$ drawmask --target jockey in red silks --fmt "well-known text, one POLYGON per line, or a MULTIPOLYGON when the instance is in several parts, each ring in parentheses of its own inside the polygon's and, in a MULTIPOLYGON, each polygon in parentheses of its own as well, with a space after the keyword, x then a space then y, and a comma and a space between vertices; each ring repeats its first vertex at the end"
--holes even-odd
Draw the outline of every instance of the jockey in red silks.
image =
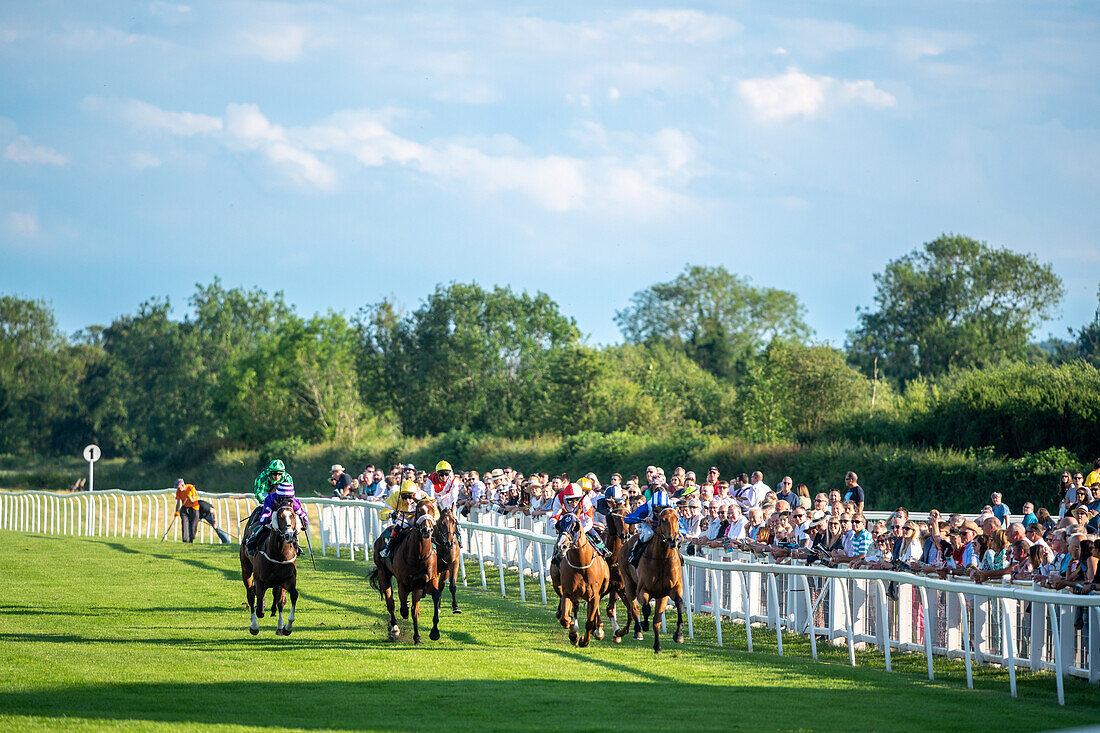
POLYGON ((555 531, 559 531, 559 520, 567 514, 571 514, 577 518, 582 529, 601 555, 606 557, 608 553, 599 535, 594 529, 593 517, 594 513, 594 507, 579 485, 571 482, 555 496, 549 516, 551 524, 555 531))
POLYGON ((446 460, 441 460, 437 464, 433 473, 429 474, 428 479, 422 488, 428 497, 434 499, 439 511, 452 508, 459 492, 460 482, 454 475, 451 465, 446 460))

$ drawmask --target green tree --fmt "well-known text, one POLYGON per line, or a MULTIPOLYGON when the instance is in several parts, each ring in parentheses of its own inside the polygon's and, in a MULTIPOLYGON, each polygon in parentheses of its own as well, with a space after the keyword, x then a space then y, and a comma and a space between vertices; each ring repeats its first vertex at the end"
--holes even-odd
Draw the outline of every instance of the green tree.
POLYGON ((628 343, 664 343, 681 349, 698 364, 715 375, 728 378, 738 376, 747 361, 773 339, 805 341, 812 332, 804 320, 805 310, 793 293, 778 289, 753 286, 748 278, 730 273, 723 267, 688 266, 673 281, 655 284, 634 294, 629 307, 617 312, 615 319, 628 343))
POLYGON ((945 373, 953 367, 978 366, 1025 358, 1032 330, 1055 310, 1063 295, 1063 285, 1049 264, 1039 263, 1031 254, 1019 254, 962 236, 945 235, 888 264, 884 272, 874 275, 876 310, 859 312, 859 327, 849 333, 848 349, 852 362, 869 375, 875 359, 887 375, 902 380, 945 373))
POLYGON ((64 443, 72 437, 73 423, 71 419, 76 408, 79 384, 86 366, 84 350, 70 345, 58 328, 52 310, 44 301, 24 299, 13 296, 0 296, 0 453, 45 453, 76 449, 64 443))
POLYGON ((546 352, 576 346, 580 337, 574 321, 561 314, 556 303, 543 293, 517 295, 508 288, 497 287, 489 292, 476 284, 438 286, 419 309, 402 317, 387 300, 363 310, 359 319, 364 355, 360 383, 376 380, 382 394, 387 396, 407 434, 434 434, 456 429, 508 435, 523 432, 528 419, 524 412, 529 405, 530 376, 521 377, 528 366, 546 352))

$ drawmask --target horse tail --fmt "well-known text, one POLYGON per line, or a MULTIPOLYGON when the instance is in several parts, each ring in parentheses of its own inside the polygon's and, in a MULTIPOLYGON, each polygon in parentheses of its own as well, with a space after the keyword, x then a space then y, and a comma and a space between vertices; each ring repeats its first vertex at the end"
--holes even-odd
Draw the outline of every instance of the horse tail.
POLYGON ((369 583, 375 590, 380 590, 379 577, 379 570, 376 566, 367 576, 369 583))

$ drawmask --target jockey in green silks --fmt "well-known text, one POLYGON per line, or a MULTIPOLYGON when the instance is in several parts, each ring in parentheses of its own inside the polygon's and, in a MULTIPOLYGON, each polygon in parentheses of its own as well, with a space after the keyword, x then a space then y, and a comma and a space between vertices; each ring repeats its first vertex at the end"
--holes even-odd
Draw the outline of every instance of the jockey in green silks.
POLYGON ((259 504, 263 504, 268 494, 274 491, 280 482, 284 481, 294 483, 291 475, 285 471, 284 463, 278 459, 274 459, 269 464, 256 478, 254 484, 254 496, 259 504))

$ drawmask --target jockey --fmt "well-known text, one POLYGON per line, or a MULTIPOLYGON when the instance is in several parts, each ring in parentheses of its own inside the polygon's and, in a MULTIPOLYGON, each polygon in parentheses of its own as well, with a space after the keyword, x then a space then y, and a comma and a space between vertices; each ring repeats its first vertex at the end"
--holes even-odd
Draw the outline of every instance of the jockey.
POLYGON ((629 561, 636 568, 645 549, 654 535, 654 527, 657 523, 662 510, 670 506, 669 494, 664 490, 655 490, 650 500, 638 507, 624 518, 625 524, 639 524, 638 538, 631 550, 629 561))
POLYGON ((595 503, 596 522, 606 524, 606 518, 621 509, 626 504, 626 497, 620 485, 609 485, 595 503))
POLYGON ((555 498, 550 513, 549 519, 555 531, 559 531, 559 521, 565 514, 573 514, 578 520, 580 526, 601 555, 606 557, 608 553, 598 533, 594 529, 593 519, 594 511, 593 506, 577 483, 569 483, 555 498))
MULTIPOLYGON (((386 539, 386 543, 381 553, 382 557, 388 560, 391 556, 392 552, 404 530, 412 526, 413 519, 417 505, 421 500, 430 499, 427 493, 416 485, 412 479, 403 479, 399 489, 390 493, 386 499, 387 508, 380 511, 379 518, 383 521, 392 518, 393 522, 385 531, 382 536, 386 539)), ((438 509, 433 505, 433 516, 438 520, 438 509)))
POLYGON ((290 474, 286 472, 283 461, 274 458, 269 464, 257 477, 254 482, 254 495, 258 503, 263 504, 267 496, 274 491, 277 485, 284 481, 294 484, 290 474))
MULTIPOLYGON (((277 508, 288 504, 298 516, 303 530, 308 532, 308 516, 304 508, 295 495, 293 481, 285 480, 278 484, 273 492, 267 495, 261 507, 261 511, 257 519, 252 526, 251 534, 246 540, 246 547, 249 555, 254 555, 267 537, 271 529, 270 525, 273 514, 277 508)), ((301 548, 295 542, 295 551, 301 555, 301 548)))
POLYGON ((436 502, 437 506, 440 511, 452 508, 458 495, 460 482, 455 477, 451 466, 448 461, 442 460, 437 463, 434 473, 429 474, 423 488, 429 498, 433 498, 436 502))

